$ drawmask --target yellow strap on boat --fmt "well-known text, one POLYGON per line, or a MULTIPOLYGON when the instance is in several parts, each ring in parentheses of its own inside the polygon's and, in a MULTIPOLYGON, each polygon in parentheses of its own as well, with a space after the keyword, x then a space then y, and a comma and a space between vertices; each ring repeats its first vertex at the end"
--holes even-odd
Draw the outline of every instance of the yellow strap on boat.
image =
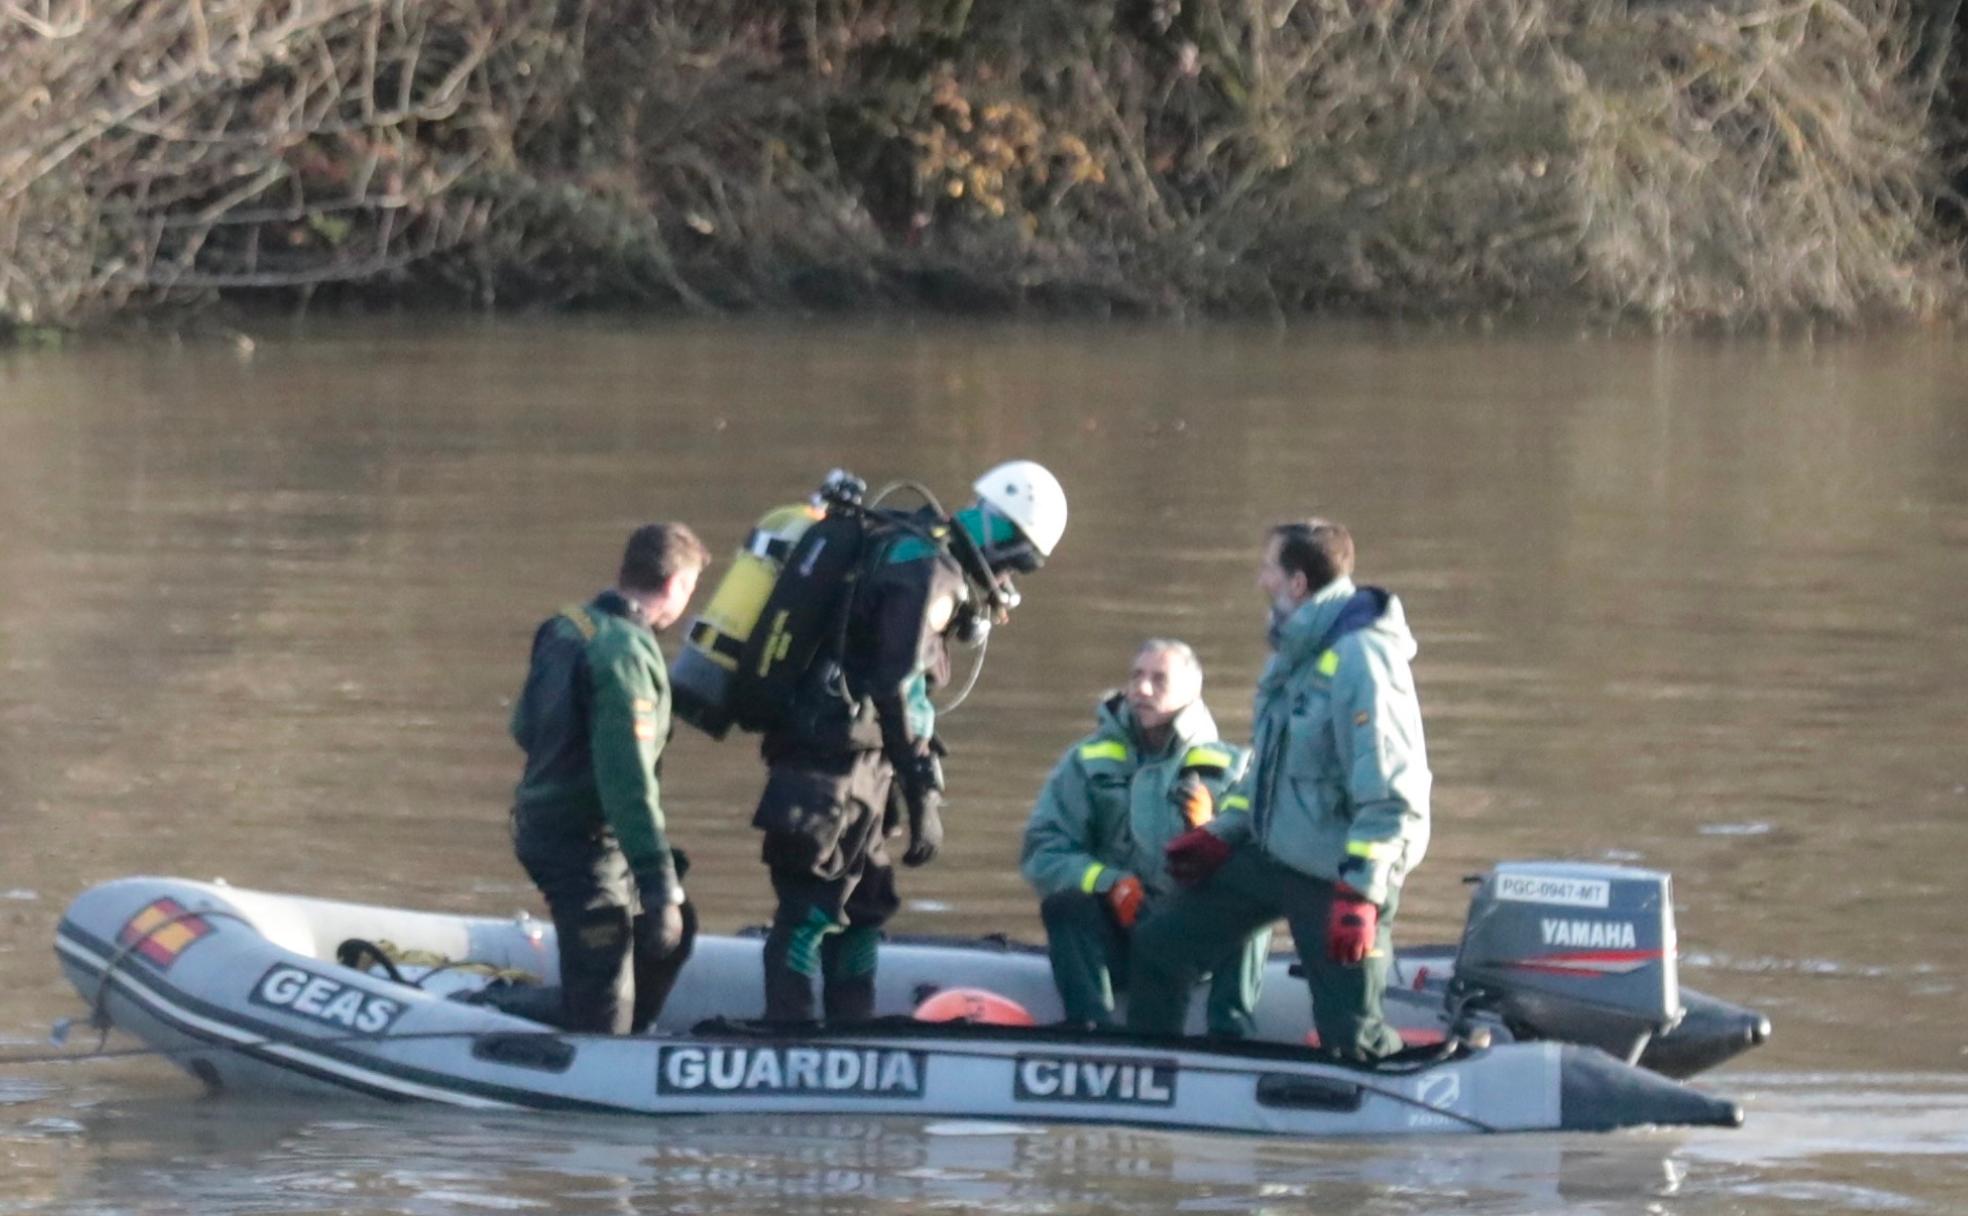
POLYGON ((522 983, 541 983, 540 977, 527 971, 474 961, 458 961, 433 950, 403 948, 388 939, 378 939, 373 944, 380 953, 391 962, 399 965, 428 967, 434 970, 459 971, 522 983))

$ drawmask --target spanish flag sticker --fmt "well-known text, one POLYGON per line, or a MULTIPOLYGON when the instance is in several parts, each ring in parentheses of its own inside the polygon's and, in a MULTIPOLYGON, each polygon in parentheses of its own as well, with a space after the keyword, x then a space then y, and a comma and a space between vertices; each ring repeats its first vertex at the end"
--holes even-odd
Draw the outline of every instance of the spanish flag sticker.
POLYGON ((118 934, 118 943, 161 969, 168 969, 180 954, 193 943, 214 931, 213 925, 170 898, 160 898, 143 908, 128 921, 118 934))

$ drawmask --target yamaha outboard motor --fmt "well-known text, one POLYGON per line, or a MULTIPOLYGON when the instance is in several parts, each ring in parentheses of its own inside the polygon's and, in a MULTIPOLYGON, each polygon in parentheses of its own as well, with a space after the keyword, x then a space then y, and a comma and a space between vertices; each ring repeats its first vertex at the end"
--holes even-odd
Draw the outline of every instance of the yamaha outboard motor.
POLYGON ((1551 862, 1505 862, 1482 878, 1472 900, 1447 999, 1456 1016, 1482 1011, 1500 1018, 1515 1037, 1553 1039, 1596 1046, 1633 1063, 1654 1037, 1674 1027, 1684 1015, 1677 982, 1676 941, 1668 873, 1607 865, 1551 862))

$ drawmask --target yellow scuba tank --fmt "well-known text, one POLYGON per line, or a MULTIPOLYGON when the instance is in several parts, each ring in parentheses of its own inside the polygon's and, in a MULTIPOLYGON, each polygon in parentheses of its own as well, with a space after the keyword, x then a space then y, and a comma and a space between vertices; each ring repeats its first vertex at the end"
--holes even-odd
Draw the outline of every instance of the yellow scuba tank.
POLYGON ((675 712, 683 720, 715 738, 722 738, 733 723, 732 685, 747 643, 778 580, 786 559, 810 526, 825 515, 820 501, 780 506, 761 517, 737 552, 732 565, 705 606, 688 627, 685 643, 670 668, 675 712))

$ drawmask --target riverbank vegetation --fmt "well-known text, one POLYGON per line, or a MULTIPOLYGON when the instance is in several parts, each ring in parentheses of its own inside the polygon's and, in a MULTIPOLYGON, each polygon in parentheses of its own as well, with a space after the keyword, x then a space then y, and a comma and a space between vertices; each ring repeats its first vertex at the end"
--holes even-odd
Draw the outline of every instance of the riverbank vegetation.
POLYGON ((1955 7, 1893 0, 1120 0, 1112 6, 1028 0, 21 0, 0 9, 0 325, 70 327, 134 312, 257 295, 721 310, 926 304, 961 309, 1065 308, 1145 314, 1353 312, 1430 316, 1588 315, 1668 326, 1919 320, 1953 312, 1964 291, 1945 126, 1955 7))

